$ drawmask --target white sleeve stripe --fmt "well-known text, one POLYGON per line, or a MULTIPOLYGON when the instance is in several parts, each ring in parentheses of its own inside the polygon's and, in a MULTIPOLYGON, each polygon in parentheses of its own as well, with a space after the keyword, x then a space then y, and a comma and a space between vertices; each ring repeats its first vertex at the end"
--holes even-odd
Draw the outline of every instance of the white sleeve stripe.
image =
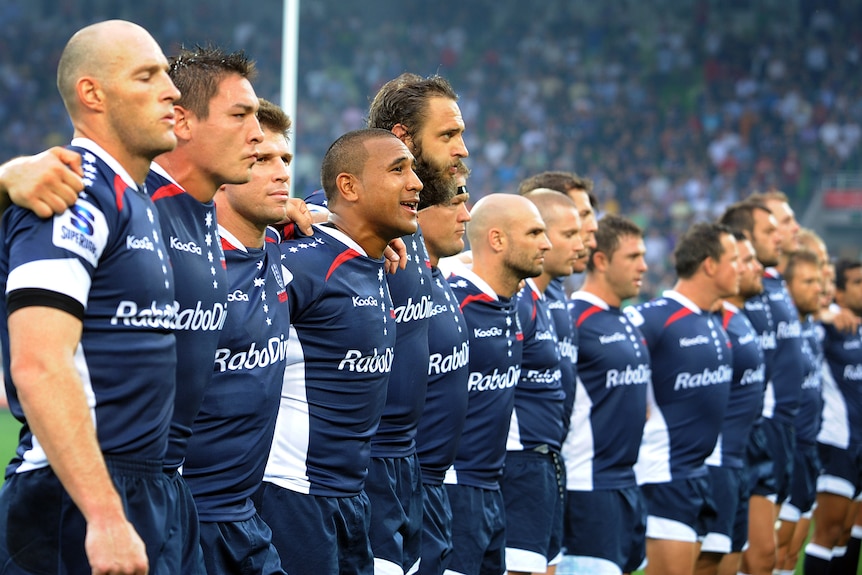
POLYGON ((42 289, 66 295, 76 300, 83 306, 87 306, 91 282, 91 278, 81 261, 76 258, 52 259, 32 261, 19 266, 10 271, 7 280, 6 295, 18 289, 42 289))

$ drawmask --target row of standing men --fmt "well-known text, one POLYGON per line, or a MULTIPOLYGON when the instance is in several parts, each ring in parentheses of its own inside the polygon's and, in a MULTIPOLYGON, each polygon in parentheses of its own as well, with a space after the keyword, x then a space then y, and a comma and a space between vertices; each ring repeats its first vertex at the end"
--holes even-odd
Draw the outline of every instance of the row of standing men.
MULTIPOLYGON (((769 342, 802 341, 800 319, 775 272, 779 296, 740 295, 741 278, 758 275, 754 261, 777 265, 778 224, 789 208, 780 196, 760 197, 728 210, 725 224, 696 224, 680 241, 675 256, 679 282, 664 298, 621 312, 622 301, 636 295, 645 266, 642 232, 626 219, 607 215, 597 227, 587 183, 569 174, 545 173, 523 182, 519 195, 493 194, 466 211, 464 126, 453 89, 441 78, 403 75, 382 87, 369 109, 369 129, 342 136, 328 151, 321 170, 326 221, 311 228, 305 206, 288 199, 286 134, 291 121, 252 90, 253 65, 240 55, 200 49, 166 61, 145 30, 110 21, 82 30, 68 43, 57 82, 76 130, 75 151, 59 150, 5 164, 0 182, 11 193, 21 186, 34 213, 14 207, 3 221, 3 264, 8 322, 3 339, 11 406, 26 426, 1 497, 7 556, 24 570, 90 567, 98 572, 233 573, 444 573, 546 572, 565 555, 566 569, 592 573, 632 571, 645 560, 655 574, 718 568, 722 555, 742 551, 748 487, 772 507, 782 499, 775 463, 788 468, 803 385, 770 364, 769 342), (70 509, 76 518, 53 533, 15 518, 70 509), (386 275, 385 246, 400 236, 402 270, 386 275), (60 371, 69 379, 62 402, 38 387, 60 371), (127 41, 102 68, 92 59, 118 34, 127 41), (586 270, 584 285, 568 302, 560 278, 586 270), (34 173, 60 180, 60 195, 43 197, 34 173), (760 447, 760 483, 751 479, 750 442, 760 447), (455 260, 469 219, 470 265, 455 260), (72 498, 62 503, 32 496, 60 486, 72 498), (65 161, 81 171, 84 194, 64 167, 65 161), (49 221, 36 217, 44 209, 63 212, 49 221), (267 226, 295 220, 277 236, 267 226), (724 489, 718 512, 713 518, 717 484, 724 489), (131 483, 149 483, 131 495, 131 483)), ((857 301, 845 278, 839 278, 838 302, 860 315, 857 301)), ((825 475, 832 486, 847 475, 845 458, 825 475)), ((860 340, 830 327, 825 334, 860 340)))

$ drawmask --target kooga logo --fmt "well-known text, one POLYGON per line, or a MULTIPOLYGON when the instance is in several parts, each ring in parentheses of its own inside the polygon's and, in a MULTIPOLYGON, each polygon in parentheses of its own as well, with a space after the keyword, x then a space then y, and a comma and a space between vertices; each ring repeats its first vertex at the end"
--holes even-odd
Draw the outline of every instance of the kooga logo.
POLYGON ((476 338, 499 337, 503 335, 503 331, 498 327, 493 327, 483 330, 479 328, 474 328, 474 337, 476 338))
POLYGON ((177 237, 171 236, 170 240, 170 244, 171 248, 180 251, 191 253, 198 255, 202 255, 202 250, 195 242, 191 241, 185 243, 181 242, 177 237))

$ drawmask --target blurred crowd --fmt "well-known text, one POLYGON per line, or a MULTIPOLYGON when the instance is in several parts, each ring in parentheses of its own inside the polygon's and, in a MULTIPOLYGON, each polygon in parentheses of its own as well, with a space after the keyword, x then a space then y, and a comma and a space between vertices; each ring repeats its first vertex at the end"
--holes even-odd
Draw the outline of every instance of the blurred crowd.
MULTIPOLYGON (((862 2, 851 0, 763 0, 758 2, 695 0, 618 0, 600 3, 547 0, 535 3, 471 0, 456 4, 375 0, 352 4, 331 0, 306 0, 301 6, 294 192, 299 196, 319 187, 318 166, 327 146, 340 134, 363 125, 369 98, 386 81, 405 71, 446 76, 459 93, 466 124, 472 199, 494 192, 512 192, 523 177, 547 169, 572 170, 593 179, 602 211, 625 213, 646 229, 650 271, 645 297, 672 282, 669 258, 676 236, 696 220, 710 218, 753 190, 777 187, 787 194, 798 213, 804 210, 822 175, 862 168, 862 27, 862 2)), ((67 141, 70 129, 53 81, 57 57, 72 31, 91 21, 114 16, 133 20, 150 30, 169 55, 181 45, 217 43, 231 49, 243 49, 258 62, 257 93, 279 101, 282 9, 278 0, 261 0, 250 9, 225 0, 191 2, 158 0, 120 7, 106 0, 69 0, 65 2, 6 0, 0 6, 0 156, 4 159, 67 141)))

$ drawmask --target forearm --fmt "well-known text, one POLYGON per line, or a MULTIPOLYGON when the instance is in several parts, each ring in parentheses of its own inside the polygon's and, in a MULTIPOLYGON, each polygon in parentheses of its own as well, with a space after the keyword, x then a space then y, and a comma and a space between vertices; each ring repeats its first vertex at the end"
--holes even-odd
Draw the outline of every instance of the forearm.
POLYGON ((98 442, 96 432, 84 390, 74 364, 74 351, 80 336, 80 326, 72 342, 66 337, 56 338, 57 333, 69 334, 70 323, 80 325, 80 321, 62 312, 45 308, 24 308, 13 313, 9 318, 11 373, 28 424, 45 453, 53 470, 88 522, 114 521, 125 518, 121 502, 106 467, 98 442), (33 326, 52 325, 52 330, 38 329, 33 326))

